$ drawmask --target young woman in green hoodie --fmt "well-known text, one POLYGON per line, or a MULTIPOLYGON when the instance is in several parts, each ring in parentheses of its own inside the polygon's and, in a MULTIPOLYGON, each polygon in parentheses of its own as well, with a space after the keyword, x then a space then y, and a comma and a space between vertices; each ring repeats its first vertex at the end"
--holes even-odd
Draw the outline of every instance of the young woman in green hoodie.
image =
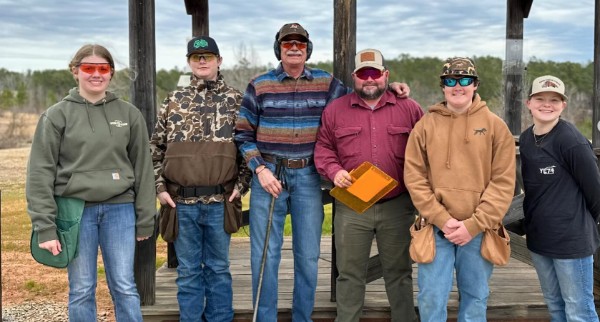
POLYGON ((79 230, 78 255, 67 267, 69 282, 69 321, 96 321, 95 293, 97 281, 97 267, 98 245, 101 248, 108 285, 114 303, 116 321, 142 321, 139 296, 135 285, 133 269, 136 241, 147 239, 153 234, 155 207, 154 179, 146 126, 142 114, 136 107, 118 98, 107 89, 114 74, 114 62, 109 51, 101 45, 85 45, 79 49, 70 63, 69 68, 78 86, 70 90, 68 95, 41 115, 33 140, 28 167, 26 187, 27 206, 34 230, 38 233, 38 246, 56 256, 64 249, 57 236, 56 221, 57 208, 54 196, 77 198, 85 202, 79 230))

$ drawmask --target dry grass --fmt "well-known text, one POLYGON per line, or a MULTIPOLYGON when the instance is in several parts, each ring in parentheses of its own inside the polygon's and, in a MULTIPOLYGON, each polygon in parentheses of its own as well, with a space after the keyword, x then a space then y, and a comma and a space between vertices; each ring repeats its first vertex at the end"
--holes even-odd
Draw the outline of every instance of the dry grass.
MULTIPOLYGON (((34 261, 29 252, 29 242, 31 230, 31 224, 26 212, 26 206, 24 186, 27 160, 29 153, 29 147, 24 148, 8 149, 0 150, 1 223, 1 245, 2 303, 2 307, 8 307, 31 301, 38 302, 54 302, 67 304, 68 290, 67 272, 63 269, 56 269, 44 266, 34 261)), ((109 320, 114 320, 112 304, 106 283, 102 261, 99 256, 98 267, 98 286, 97 290, 98 314, 108 316, 109 320)), ((160 239, 157 246, 157 262, 162 263, 166 260, 166 244, 160 239)))

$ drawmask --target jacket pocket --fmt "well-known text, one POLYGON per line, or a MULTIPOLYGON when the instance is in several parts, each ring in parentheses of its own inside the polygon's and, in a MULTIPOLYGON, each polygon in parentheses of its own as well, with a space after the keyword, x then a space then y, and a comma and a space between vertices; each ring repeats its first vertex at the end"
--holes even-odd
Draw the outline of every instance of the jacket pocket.
POLYGON ((358 137, 362 131, 362 127, 342 127, 334 129, 334 134, 336 138, 337 144, 337 150, 339 154, 340 159, 359 156, 361 155, 359 144, 359 139, 358 137))
POLYGON ((451 216, 459 220, 471 218, 480 202, 481 196, 481 192, 463 189, 441 188, 436 188, 435 193, 437 198, 446 208, 451 216))
POLYGON ((387 128, 388 137, 390 145, 390 148, 398 159, 404 160, 404 155, 409 135, 411 131, 410 127, 392 125, 388 125, 387 128))
POLYGON ((73 172, 68 182, 65 190, 62 196, 67 196, 81 199, 92 202, 100 202, 121 194, 125 192, 131 188, 133 183, 133 176, 120 169, 102 169, 100 170, 93 170, 81 172, 73 172))

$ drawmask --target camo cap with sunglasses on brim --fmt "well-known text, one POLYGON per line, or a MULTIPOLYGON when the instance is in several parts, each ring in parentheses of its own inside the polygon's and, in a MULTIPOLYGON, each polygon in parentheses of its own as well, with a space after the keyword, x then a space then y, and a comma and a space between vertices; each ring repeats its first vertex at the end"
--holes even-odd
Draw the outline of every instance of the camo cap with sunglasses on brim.
POLYGON ((469 58, 463 57, 453 57, 446 60, 443 66, 442 71, 440 78, 444 78, 448 76, 470 76, 478 79, 477 69, 473 61, 469 58))

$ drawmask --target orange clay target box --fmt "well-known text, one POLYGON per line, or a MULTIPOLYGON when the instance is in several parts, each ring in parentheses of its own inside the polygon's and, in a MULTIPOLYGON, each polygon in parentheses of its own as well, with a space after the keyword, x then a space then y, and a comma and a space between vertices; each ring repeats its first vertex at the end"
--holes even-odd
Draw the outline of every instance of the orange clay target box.
POLYGON ((362 213, 374 204, 398 185, 397 181, 369 162, 363 162, 359 167, 349 172, 353 179, 353 184, 347 188, 343 188, 335 187, 330 191, 330 195, 358 213, 362 213))

